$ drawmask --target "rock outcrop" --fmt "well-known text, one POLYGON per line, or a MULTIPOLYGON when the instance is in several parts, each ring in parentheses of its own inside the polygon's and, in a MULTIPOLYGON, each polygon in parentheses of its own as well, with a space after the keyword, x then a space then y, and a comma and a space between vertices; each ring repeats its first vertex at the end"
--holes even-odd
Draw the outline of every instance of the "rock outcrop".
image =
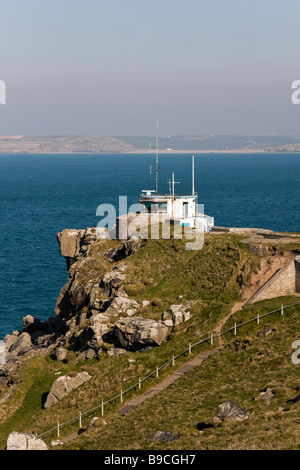
POLYGON ((105 239, 108 237, 108 233, 106 229, 94 228, 88 228, 85 230, 80 230, 66 229, 61 232, 57 235, 58 240, 61 254, 67 260, 67 265, 68 271, 74 262, 87 253, 89 249, 93 244, 101 239, 105 239))
POLYGON ((74 350, 78 352, 78 357, 83 360, 95 357, 99 357, 99 353, 106 343, 115 343, 115 347, 121 346, 127 349, 137 349, 148 346, 157 346, 161 344, 167 333, 167 327, 161 323, 150 320, 140 319, 136 322, 134 318, 141 307, 138 302, 128 296, 123 288, 126 283, 126 273, 127 265, 120 261, 133 254, 141 246, 141 240, 134 238, 121 242, 118 246, 105 250, 103 239, 98 240, 96 229, 88 229, 84 231, 65 230, 58 235, 61 254, 66 258, 70 277, 67 283, 63 288, 58 299, 56 313, 59 318, 64 319, 67 332, 65 336, 74 350), (106 272, 101 277, 97 272, 96 266, 105 266, 106 272), (117 323, 132 316, 133 322, 128 323, 125 333, 125 324, 117 323), (128 328, 134 328, 135 334, 129 334, 128 328), (111 268, 108 263, 116 263, 111 268))
POLYGON ((91 376, 86 372, 81 372, 73 376, 67 375, 69 376, 64 376, 60 377, 54 382, 48 395, 45 403, 43 408, 49 408, 55 405, 59 401, 63 399, 70 393, 88 381, 91 380, 91 376))
POLYGON ((112 316, 116 317, 125 316, 132 316, 134 315, 136 311, 140 306, 134 299, 131 299, 122 295, 123 296, 119 296, 115 297, 109 306, 105 313, 106 315, 110 317, 112 316))
POLYGON ((141 245, 143 241, 139 238, 133 237, 128 240, 123 242, 119 248, 113 249, 108 250, 105 254, 105 258, 110 262, 114 262, 122 260, 135 253, 141 245))
POLYGON ((117 356, 114 351, 120 347, 120 340, 126 344, 128 348, 135 348, 160 345, 166 333, 165 325, 158 324, 158 328, 151 320, 144 321, 143 327, 135 327, 136 334, 134 340, 125 334, 115 335, 115 323, 122 319, 137 317, 142 306, 125 292, 127 264, 123 260, 137 251, 143 242, 137 238, 120 241, 108 239, 107 229, 89 228, 85 230, 66 229, 57 235, 61 255, 66 259, 69 278, 66 284, 62 287, 57 300, 54 317, 50 317, 47 321, 41 321, 30 314, 23 317, 23 330, 6 336, 3 341, 5 360, 5 364, 0 364, 0 384, 9 384, 12 376, 21 361, 39 354, 54 354, 57 360, 64 361, 69 350, 74 351, 80 360, 87 360, 93 358, 100 358, 101 350, 110 351, 111 356, 117 356))
POLYGON ((22 332, 13 343, 9 350, 9 353, 15 356, 16 356, 25 352, 33 346, 30 335, 26 332, 22 332))
POLYGON ((17 333, 11 335, 9 334, 8 334, 4 337, 3 342, 5 345, 6 351, 8 352, 12 346, 16 341, 18 338, 18 332, 15 332, 17 333))
POLYGON ((58 348, 55 352, 55 356, 56 360, 60 361, 64 361, 66 359, 68 352, 68 350, 64 348, 58 348))
POLYGON ((137 317, 133 317, 131 318, 125 318, 118 320, 114 326, 114 334, 122 347, 129 350, 134 350, 143 348, 147 346, 160 346, 165 339, 169 329, 162 323, 154 320, 137 317))
POLYGON ((32 434, 20 433, 16 432, 12 432, 8 437, 6 446, 6 450, 11 451, 37 450, 48 450, 48 447, 43 440, 32 434))
POLYGON ((243 421, 249 418, 249 412, 239 406, 233 402, 229 401, 227 401, 218 406, 217 410, 217 414, 213 417, 213 423, 216 424, 229 421, 243 421))
POLYGON ((190 308, 190 304, 186 305, 172 305, 168 311, 163 313, 162 318, 163 323, 167 326, 170 327, 174 328, 183 322, 187 321, 191 318, 191 314, 189 310, 190 308))

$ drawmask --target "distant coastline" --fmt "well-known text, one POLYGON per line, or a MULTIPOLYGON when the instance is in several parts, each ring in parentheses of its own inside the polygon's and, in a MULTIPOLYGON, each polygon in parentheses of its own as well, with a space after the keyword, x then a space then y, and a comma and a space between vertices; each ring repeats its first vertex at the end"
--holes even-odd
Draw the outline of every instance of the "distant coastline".
MULTIPOLYGON (((156 146, 155 137, 151 136, 138 137, 82 136, 32 136, 16 135, 14 136, 0 136, 0 154, 46 154, 63 154, 67 155, 78 154, 152 154, 156 152, 156 146)), ((276 136, 212 136, 160 136, 159 141, 159 153, 164 154, 222 154, 281 153, 300 153, 300 137, 276 136)))

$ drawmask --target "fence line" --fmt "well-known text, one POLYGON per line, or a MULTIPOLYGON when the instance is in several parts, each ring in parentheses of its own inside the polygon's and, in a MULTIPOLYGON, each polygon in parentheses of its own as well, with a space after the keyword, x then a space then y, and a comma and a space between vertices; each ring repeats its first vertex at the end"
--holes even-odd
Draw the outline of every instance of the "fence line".
POLYGON ((104 406, 119 399, 121 404, 123 401, 124 395, 137 388, 141 389, 141 384, 153 376, 159 377, 159 371, 166 367, 168 364, 174 366, 175 360, 187 353, 191 354, 193 348, 208 341, 212 346, 214 338, 215 340, 232 331, 236 335, 238 327, 244 326, 253 322, 257 322, 258 325, 260 320, 261 319, 280 311, 282 317, 284 314, 284 309, 300 304, 300 301, 285 306, 283 305, 279 308, 261 315, 259 313, 255 318, 239 324, 235 324, 234 326, 215 335, 212 331, 209 336, 193 344, 190 342, 188 347, 177 355, 173 355, 171 359, 147 375, 143 379, 139 378, 139 381, 126 390, 123 391, 119 394, 98 405, 91 409, 84 412, 80 412, 80 414, 62 423, 58 422, 56 426, 37 436, 40 438, 45 436, 57 430, 57 436, 60 437, 60 431, 62 427, 78 420, 81 428, 82 418, 87 415, 101 408, 102 416, 104 415, 104 406))

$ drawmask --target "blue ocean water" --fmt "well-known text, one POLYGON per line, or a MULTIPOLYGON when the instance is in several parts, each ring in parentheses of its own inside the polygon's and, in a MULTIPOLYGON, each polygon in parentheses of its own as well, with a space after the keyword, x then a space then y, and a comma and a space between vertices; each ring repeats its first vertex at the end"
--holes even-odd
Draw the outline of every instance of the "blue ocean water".
MULTIPOLYGON (((65 261, 59 254, 56 233, 66 228, 85 228, 97 225, 96 209, 102 202, 117 205, 119 195, 127 195, 129 204, 137 203, 141 189, 152 189, 155 185, 154 177, 149 175, 149 166, 154 164, 155 157, 151 155, 104 155, 0 155, 0 227, 1 231, 0 256, 0 285, 1 289, 0 310, 0 338, 12 330, 21 328, 22 318, 29 313, 43 320, 54 315, 55 302, 61 288, 68 278, 65 261)), ((266 228, 283 231, 300 231, 299 201, 300 197, 300 156, 287 154, 265 155, 240 155, 236 154, 207 155, 196 156, 195 167, 196 190, 199 195, 199 202, 204 203, 206 213, 215 217, 215 225, 266 228)), ((176 180, 182 183, 176 187, 176 192, 185 193, 191 191, 191 157, 184 155, 161 155, 160 160, 160 192, 169 192, 167 183, 173 170, 176 180)))

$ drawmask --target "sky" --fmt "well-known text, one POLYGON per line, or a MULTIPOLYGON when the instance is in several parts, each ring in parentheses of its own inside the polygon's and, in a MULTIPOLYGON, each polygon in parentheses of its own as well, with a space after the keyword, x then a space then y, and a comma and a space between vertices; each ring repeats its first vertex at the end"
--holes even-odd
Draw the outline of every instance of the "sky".
POLYGON ((1 27, 0 32, 0 80, 6 81, 6 105, 0 105, 0 135, 97 135, 126 136, 154 134, 158 114, 161 135, 228 134, 300 134, 300 107, 291 103, 291 83, 300 78, 299 61, 300 30, 299 26, 300 0, 150 0, 0 0, 1 27))

